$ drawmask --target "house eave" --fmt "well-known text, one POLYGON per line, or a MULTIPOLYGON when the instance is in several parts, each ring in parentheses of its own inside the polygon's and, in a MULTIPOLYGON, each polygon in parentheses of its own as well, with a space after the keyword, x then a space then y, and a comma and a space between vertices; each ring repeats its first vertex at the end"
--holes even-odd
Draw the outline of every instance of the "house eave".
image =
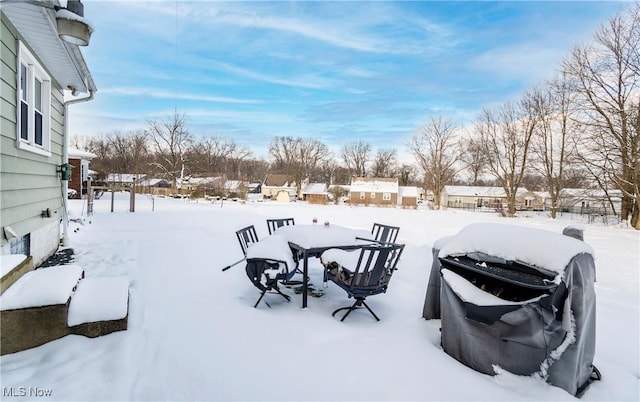
MULTIPOLYGON (((75 89, 80 93, 95 92, 96 88, 84 58, 78 46, 64 41, 58 36, 55 13, 53 9, 25 2, 2 2, 1 13, 6 17, 17 33, 19 38, 29 47, 51 76, 59 85, 63 89, 75 89)), ((42 2, 48 5, 59 5, 59 1, 42 2)))

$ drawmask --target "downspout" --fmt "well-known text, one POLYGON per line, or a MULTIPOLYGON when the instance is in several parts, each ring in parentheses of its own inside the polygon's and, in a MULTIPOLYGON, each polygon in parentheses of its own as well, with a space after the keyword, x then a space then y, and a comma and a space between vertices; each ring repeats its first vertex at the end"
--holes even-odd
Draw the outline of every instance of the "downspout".
MULTIPOLYGON (((95 90, 90 88, 88 97, 70 100, 63 103, 63 112, 64 116, 63 131, 63 142, 62 163, 66 164, 69 162, 68 153, 69 140, 68 127, 68 106, 72 104, 89 101, 93 99, 95 90)), ((68 180, 61 180, 63 200, 63 230, 62 245, 64 246, 68 245, 68 228, 69 224, 68 207, 68 195, 67 197, 68 184, 68 180)))

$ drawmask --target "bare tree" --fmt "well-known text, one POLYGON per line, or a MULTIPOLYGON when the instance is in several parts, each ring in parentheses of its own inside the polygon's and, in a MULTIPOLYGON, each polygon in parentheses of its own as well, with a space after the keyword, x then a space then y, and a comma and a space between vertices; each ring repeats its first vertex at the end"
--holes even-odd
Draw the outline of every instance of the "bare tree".
POLYGON ((341 156, 345 165, 350 171, 350 176, 362 177, 366 177, 366 166, 369 160, 371 152, 371 146, 367 143, 361 140, 353 142, 344 145, 341 151, 341 156))
POLYGON ((330 152, 327 146, 318 140, 310 138, 275 137, 269 145, 269 153, 275 160, 275 168, 291 176, 296 183, 298 192, 300 191, 303 180, 307 178, 312 174, 318 172, 323 162, 330 157, 330 152))
MULTIPOLYGON (((575 93, 572 88, 569 78, 565 72, 560 72, 556 78, 548 83, 544 88, 539 91, 531 93, 533 104, 540 116, 540 120, 534 131, 534 135, 532 139, 532 156, 536 164, 536 170, 544 177, 545 187, 549 194, 551 202, 551 217, 555 220, 558 210, 561 192, 565 185, 565 171, 575 153, 574 140, 580 127, 575 120, 576 111, 575 102, 575 93)), ((532 185, 527 188, 533 189, 532 185)))
POLYGON ((516 211, 516 200, 517 192, 520 187, 527 168, 527 160, 533 132, 539 119, 534 101, 535 96, 525 95, 519 103, 508 102, 494 111, 485 108, 476 121, 475 128, 487 158, 489 172, 493 175, 506 194, 509 215, 514 215, 516 211))
POLYGON ((471 175, 470 180, 471 185, 476 186, 480 185, 481 175, 486 172, 487 159, 480 142, 475 137, 467 137, 463 142, 462 146, 464 150, 461 156, 461 160, 465 168, 471 175))
POLYGON ((114 172, 123 173, 133 173, 138 174, 143 173, 147 173, 150 155, 147 141, 147 137, 144 131, 139 130, 126 133, 116 131, 108 136, 108 140, 111 154, 112 166, 114 172))
POLYGON ((432 117, 428 123, 424 124, 412 138, 408 146, 424 174, 425 186, 434 193, 434 208, 439 210, 441 197, 444 186, 452 181, 458 171, 456 165, 460 162, 461 156, 460 148, 456 141, 458 134, 457 128, 453 122, 438 115, 438 117, 432 117))
POLYGON ((182 176, 184 169, 184 152, 192 142, 192 137, 186 127, 186 118, 184 114, 180 114, 176 111, 171 115, 167 116, 163 119, 157 120, 148 119, 146 132, 155 148, 155 162, 152 164, 157 167, 172 182, 174 189, 176 186, 177 178, 182 176))
POLYGON ((389 178, 393 176, 395 172, 396 168, 397 158, 397 153, 395 149, 379 149, 376 154, 373 160, 372 169, 371 173, 372 177, 389 178))
POLYGON ((564 64, 564 68, 576 81, 581 103, 581 120, 585 127, 585 132, 579 144, 581 157, 593 172, 600 173, 600 167, 604 167, 604 173, 608 179, 594 175, 595 180, 605 184, 611 180, 622 193, 621 219, 630 220, 633 227, 640 230, 640 186, 639 179, 640 175, 639 134, 634 122, 637 117, 640 94, 639 54, 640 40, 640 4, 613 17, 596 32, 593 45, 575 48, 564 64))
POLYGON ((415 184, 416 180, 416 169, 413 165, 403 164, 396 170, 396 175, 399 180, 399 185, 404 186, 408 186, 412 184, 415 184))
POLYGON ((201 138, 193 142, 185 152, 191 171, 198 174, 219 174, 224 173, 225 163, 235 149, 236 145, 233 140, 222 139, 216 136, 210 136, 201 138))

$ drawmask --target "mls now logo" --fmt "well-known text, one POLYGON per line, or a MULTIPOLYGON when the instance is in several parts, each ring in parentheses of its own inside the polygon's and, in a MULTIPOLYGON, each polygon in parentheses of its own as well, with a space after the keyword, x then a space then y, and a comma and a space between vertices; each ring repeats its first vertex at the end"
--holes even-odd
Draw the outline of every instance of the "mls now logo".
POLYGON ((2 397, 48 397, 52 396, 52 389, 43 388, 35 387, 3 387, 2 392, 2 397))

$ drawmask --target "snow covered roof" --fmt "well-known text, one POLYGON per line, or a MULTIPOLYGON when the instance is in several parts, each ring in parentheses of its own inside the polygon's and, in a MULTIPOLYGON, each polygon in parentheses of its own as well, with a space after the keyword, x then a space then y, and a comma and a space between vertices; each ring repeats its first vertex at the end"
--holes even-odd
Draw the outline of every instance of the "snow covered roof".
MULTIPOLYGON (((455 186, 447 185, 444 189, 448 196, 466 196, 473 197, 471 196, 484 197, 506 197, 506 194, 503 188, 499 187, 481 186, 455 186)), ((516 195, 523 195, 529 191, 525 188, 519 188, 516 195)))
POLYGON ((394 178, 353 178, 351 184, 350 191, 355 192, 381 192, 398 193, 398 180, 394 178))
POLYGON ((144 186, 148 186, 152 187, 160 183, 165 182, 163 183, 168 183, 168 181, 164 179, 161 179, 156 178, 152 179, 146 179, 138 183, 138 185, 144 186))
POLYGON ((133 183, 134 179, 138 182, 144 179, 147 175, 142 174, 114 173, 109 173, 106 178, 105 181, 109 183, 133 183))
POLYGON ((246 183, 242 181, 236 180, 226 180, 224 184, 224 188, 227 190, 236 190, 240 189, 245 186, 246 183))
POLYGON ((439 257, 461 255, 478 252, 512 261, 516 261, 559 273, 563 273, 567 265, 575 255, 583 253, 593 254, 593 250, 587 243, 559 233, 528 227, 505 224, 477 223, 465 227, 457 234, 448 239, 442 246, 439 253, 439 257))
POLYGON ((418 188, 414 186, 399 186, 398 188, 398 192, 400 197, 415 197, 417 198, 419 194, 418 188))
POLYGON ((69 147, 68 152, 69 159, 70 158, 74 158, 90 160, 97 157, 97 155, 90 152, 71 147, 69 147))
POLYGON ((326 194, 327 192, 327 187, 326 183, 309 183, 304 189, 302 192, 304 194, 326 194))
MULTIPOLYGON (((602 199, 607 197, 607 194, 601 189, 588 189, 570 188, 566 188, 561 190, 560 195, 561 198, 567 198, 590 199, 602 199)), ((612 189, 607 191, 612 198, 619 198, 622 196, 621 191, 616 189, 612 189)))

